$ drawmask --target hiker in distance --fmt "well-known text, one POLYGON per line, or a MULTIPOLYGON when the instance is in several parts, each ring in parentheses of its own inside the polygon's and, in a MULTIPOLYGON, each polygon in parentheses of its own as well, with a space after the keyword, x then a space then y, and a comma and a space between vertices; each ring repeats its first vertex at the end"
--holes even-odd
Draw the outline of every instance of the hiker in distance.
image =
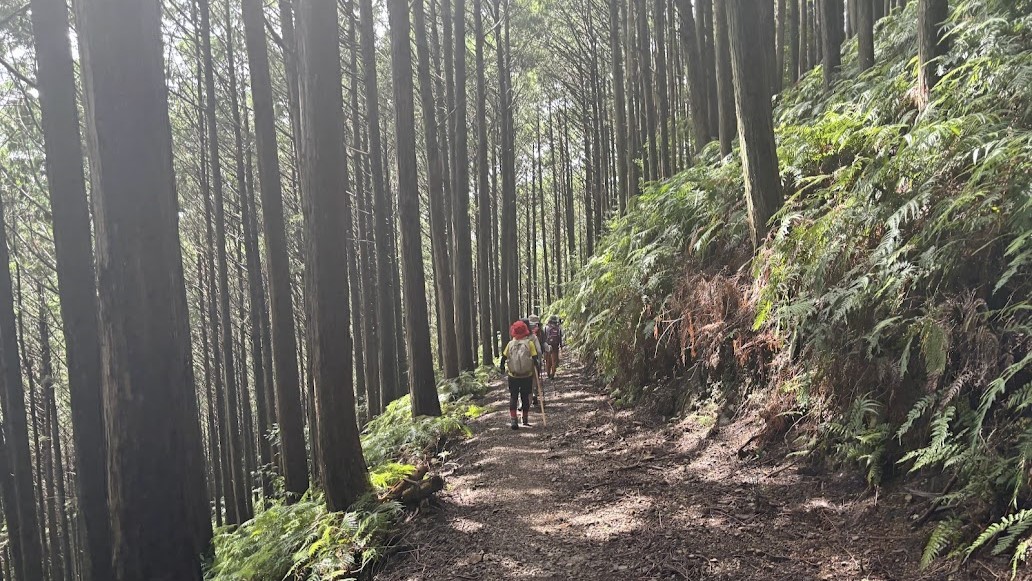
MULTIPOLYGON (((524 320, 527 324, 537 352, 540 356, 545 353, 544 346, 544 341, 545 337, 540 322, 540 317, 535 314, 531 314, 524 320)), ((532 408, 537 408, 540 404, 537 390, 532 390, 532 408)), ((540 376, 543 371, 543 367, 539 365, 538 370, 538 375, 537 379, 540 380, 540 376)))
POLYGON ((507 373, 510 396, 510 404, 509 409, 512 429, 516 431, 519 427, 517 419, 517 402, 521 403, 523 426, 529 426, 530 396, 533 388, 535 374, 539 373, 540 367, 539 356, 540 352, 527 324, 521 320, 514 322, 510 329, 510 334, 512 338, 503 351, 500 366, 501 373, 507 373))
POLYGON ((557 370, 560 359, 560 353, 564 346, 564 341, 561 323, 558 316, 552 315, 544 329, 544 342, 545 368, 549 379, 554 379, 557 373, 557 370))

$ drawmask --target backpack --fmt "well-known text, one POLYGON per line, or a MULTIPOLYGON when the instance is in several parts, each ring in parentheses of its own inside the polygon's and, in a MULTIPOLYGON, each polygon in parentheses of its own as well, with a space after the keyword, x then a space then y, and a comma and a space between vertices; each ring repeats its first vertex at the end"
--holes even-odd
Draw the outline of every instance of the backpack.
POLYGON ((508 368, 511 375, 519 377, 524 377, 533 375, 535 368, 529 345, 530 338, 521 340, 513 340, 509 346, 508 355, 508 368))
POLYGON ((546 330, 546 340, 548 345, 554 348, 559 348, 562 341, 562 334, 561 327, 556 324, 550 324, 546 330))

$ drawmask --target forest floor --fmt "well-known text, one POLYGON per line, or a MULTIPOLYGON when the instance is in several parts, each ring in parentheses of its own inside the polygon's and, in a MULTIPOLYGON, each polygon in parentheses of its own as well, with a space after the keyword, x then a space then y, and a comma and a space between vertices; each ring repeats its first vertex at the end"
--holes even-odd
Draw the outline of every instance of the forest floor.
POLYGON ((402 528, 399 553, 375 579, 389 581, 436 579, 479 580, 511 579, 598 580, 668 579, 787 580, 816 579, 868 580, 981 579, 1007 578, 999 566, 975 562, 958 571, 954 561, 921 572, 918 567, 928 528, 915 530, 908 524, 928 506, 905 490, 874 495, 857 473, 813 473, 783 458, 766 462, 739 458, 738 452, 760 425, 746 418, 716 429, 697 420, 665 422, 640 410, 617 410, 576 368, 545 384, 547 428, 538 411, 531 415, 531 427, 512 432, 508 423, 506 388, 498 382, 485 399, 491 411, 473 422, 473 437, 455 446, 441 471, 449 483, 436 505, 412 516, 402 528))

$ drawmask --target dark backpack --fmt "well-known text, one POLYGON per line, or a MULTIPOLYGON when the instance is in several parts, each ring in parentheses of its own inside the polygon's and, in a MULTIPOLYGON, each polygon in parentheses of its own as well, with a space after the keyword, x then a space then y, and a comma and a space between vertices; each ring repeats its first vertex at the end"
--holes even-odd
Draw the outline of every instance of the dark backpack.
POLYGON ((546 329, 546 338, 547 344, 554 348, 560 348, 562 341, 562 332, 561 327, 557 324, 550 324, 546 329))

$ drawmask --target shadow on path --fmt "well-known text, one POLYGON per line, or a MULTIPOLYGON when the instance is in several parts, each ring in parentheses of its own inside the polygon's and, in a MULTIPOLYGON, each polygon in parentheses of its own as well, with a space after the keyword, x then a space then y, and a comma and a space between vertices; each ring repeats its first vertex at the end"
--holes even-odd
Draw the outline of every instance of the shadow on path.
POLYGON ((709 429, 684 423, 647 425, 626 412, 617 412, 581 378, 580 370, 571 370, 545 385, 547 427, 535 409, 531 427, 513 431, 508 427, 507 390, 499 383, 486 398, 493 411, 473 422, 474 437, 458 446, 443 470, 449 484, 438 507, 413 518, 404 530, 404 549, 376 579, 388 581, 435 579, 498 580, 764 579, 978 579, 979 570, 950 575, 945 570, 918 572, 917 565, 924 538, 875 501, 862 483, 841 475, 805 476, 793 470, 743 465, 735 451, 749 436, 748 426, 732 424, 713 437, 709 429))

